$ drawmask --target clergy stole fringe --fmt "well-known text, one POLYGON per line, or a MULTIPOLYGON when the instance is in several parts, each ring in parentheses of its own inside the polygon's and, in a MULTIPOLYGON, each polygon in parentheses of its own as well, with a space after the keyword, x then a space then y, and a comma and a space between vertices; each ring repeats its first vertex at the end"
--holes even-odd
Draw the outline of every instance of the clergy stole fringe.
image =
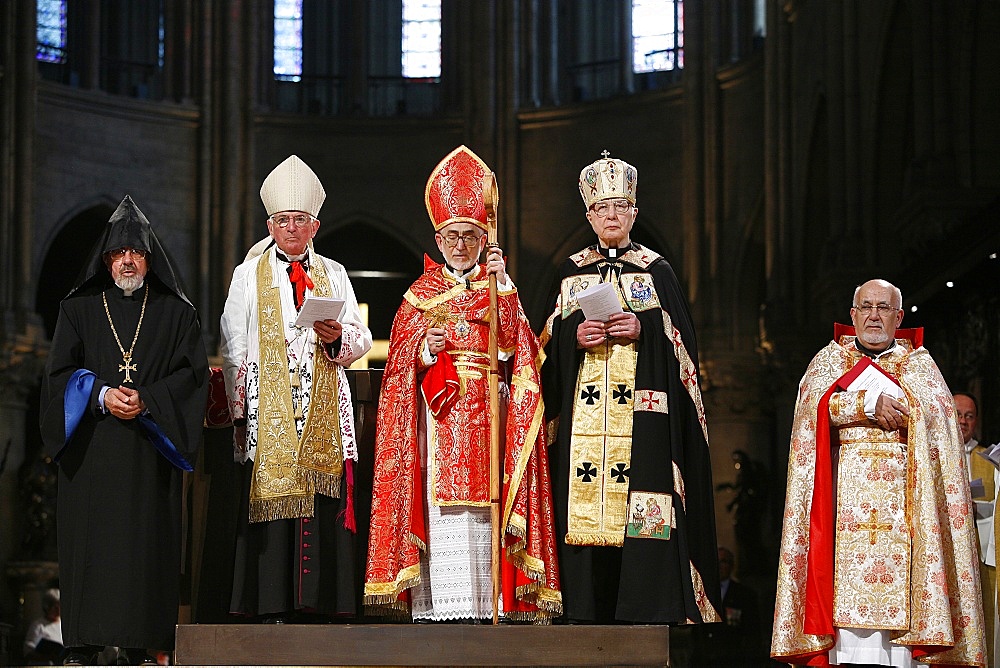
POLYGON ((381 595, 377 597, 369 596, 365 596, 364 603, 365 614, 369 616, 376 616, 385 617, 391 620, 400 621, 404 621, 410 619, 410 611, 407 603, 397 600, 393 595, 381 595))
MULTIPOLYGON (((250 495, 250 522, 256 522, 312 516, 314 511, 314 493, 338 492, 328 496, 339 496, 339 484, 343 469, 343 456, 340 437, 338 376, 336 366, 326 358, 318 341, 314 355, 314 375, 310 409, 301 439, 297 439, 290 385, 279 289, 272 286, 271 259, 274 249, 260 259, 257 267, 258 315, 258 330, 260 353, 260 397, 258 413, 258 443, 250 495)), ((322 260, 314 263, 314 294, 330 296, 330 285, 322 260)))
POLYGON ((535 625, 551 625, 551 615, 546 611, 528 611, 509 612, 503 615, 506 620, 517 622, 530 622, 535 625))
POLYGON ((312 494, 300 496, 294 496, 263 500, 252 499, 250 503, 250 523, 272 521, 280 519, 304 517, 312 517, 314 513, 314 498, 312 494))
POLYGON ((622 546, 627 522, 629 485, 627 476, 614 473, 630 468, 637 353, 635 343, 624 344, 607 342, 602 346, 587 350, 578 374, 570 445, 568 529, 565 542, 571 545, 622 546))
POLYGON ((303 473, 314 488, 315 493, 334 498, 340 498, 340 488, 342 477, 329 474, 319 471, 306 469, 303 473))

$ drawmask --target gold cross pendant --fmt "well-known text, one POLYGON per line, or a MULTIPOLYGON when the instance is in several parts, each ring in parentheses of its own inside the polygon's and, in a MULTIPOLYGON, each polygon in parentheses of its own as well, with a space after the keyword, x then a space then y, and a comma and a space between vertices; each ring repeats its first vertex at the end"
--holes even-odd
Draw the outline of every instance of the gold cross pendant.
POLYGON ((119 364, 118 367, 119 372, 124 371, 125 373, 124 382, 133 382, 129 372, 133 371, 137 371, 136 364, 132 362, 131 354, 125 354, 123 357, 123 364, 119 364))

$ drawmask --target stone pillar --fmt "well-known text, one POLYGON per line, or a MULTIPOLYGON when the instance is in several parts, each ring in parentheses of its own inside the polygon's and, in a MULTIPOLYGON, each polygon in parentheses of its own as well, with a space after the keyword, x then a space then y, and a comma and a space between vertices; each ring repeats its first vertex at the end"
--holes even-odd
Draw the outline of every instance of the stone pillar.
MULTIPOLYGON (((19 483, 19 474, 26 457, 26 436, 29 429, 37 431, 37 424, 26 424, 27 400, 30 394, 38 392, 38 381, 42 360, 41 353, 42 347, 37 339, 23 335, 0 341, 0 382, 5 389, 0 398, 0 565, 22 557, 21 549, 24 532, 25 506, 19 483)), ((13 588, 15 583, 5 582, 0 587, 0 616, 10 619, 17 618, 22 591, 13 588)))

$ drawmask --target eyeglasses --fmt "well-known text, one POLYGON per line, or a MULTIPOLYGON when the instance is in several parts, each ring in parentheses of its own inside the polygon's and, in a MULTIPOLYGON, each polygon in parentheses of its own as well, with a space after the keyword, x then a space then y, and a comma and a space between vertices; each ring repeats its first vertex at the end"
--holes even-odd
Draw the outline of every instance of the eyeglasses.
MULTIPOLYGON (((607 217, 610 213, 610 207, 608 202, 603 202, 595 205, 592 209, 596 215, 602 218, 607 217)), ((623 214, 629 211, 633 205, 626 200, 618 200, 611 203, 618 214, 623 214)))
POLYGON ((286 228, 289 224, 294 223, 298 227, 303 227, 312 222, 315 219, 310 215, 303 214, 289 215, 283 215, 271 216, 270 220, 281 228, 286 228))
POLYGON ((466 233, 460 235, 456 233, 450 233, 445 235, 441 235, 443 241, 447 247, 452 248, 456 246, 461 239, 467 249, 479 244, 482 235, 473 233, 466 233))
POLYGON ((149 252, 150 251, 126 247, 110 250, 107 254, 114 260, 119 260, 123 258, 127 252, 131 254, 133 258, 144 259, 148 256, 149 252))
POLYGON ((866 316, 870 315, 874 309, 879 317, 884 317, 901 309, 887 304, 880 304, 876 305, 868 304, 863 304, 861 305, 854 305, 853 308, 866 316))

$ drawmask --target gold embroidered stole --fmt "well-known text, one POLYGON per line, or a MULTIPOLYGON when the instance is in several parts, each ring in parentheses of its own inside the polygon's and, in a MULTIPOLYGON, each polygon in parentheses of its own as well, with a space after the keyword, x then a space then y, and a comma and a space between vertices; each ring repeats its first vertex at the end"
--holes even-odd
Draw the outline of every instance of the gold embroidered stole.
MULTIPOLYGON (((314 516, 314 493, 338 497, 343 465, 339 411, 339 389, 336 365, 325 357, 322 342, 317 338, 313 359, 313 373, 309 409, 301 439, 297 438, 293 409, 279 287, 274 287, 270 259, 274 253, 273 249, 259 260, 257 271, 259 358, 259 394, 257 447, 250 496, 250 522, 314 516)), ((313 295, 331 296, 331 287, 322 260, 317 259, 312 266, 313 295)))
POLYGON ((576 545, 623 545, 628 507, 629 478, 621 473, 630 467, 632 437, 634 392, 637 354, 635 343, 611 340, 599 347, 586 350, 578 376, 572 422, 570 452, 568 529, 565 543, 576 545))
POLYGON ((981 451, 985 450, 985 446, 977 445, 971 452, 970 460, 971 480, 981 479, 985 490, 983 497, 974 497, 975 500, 984 501, 991 501, 995 498, 994 479, 994 475, 995 469, 990 461, 976 454, 981 451))

